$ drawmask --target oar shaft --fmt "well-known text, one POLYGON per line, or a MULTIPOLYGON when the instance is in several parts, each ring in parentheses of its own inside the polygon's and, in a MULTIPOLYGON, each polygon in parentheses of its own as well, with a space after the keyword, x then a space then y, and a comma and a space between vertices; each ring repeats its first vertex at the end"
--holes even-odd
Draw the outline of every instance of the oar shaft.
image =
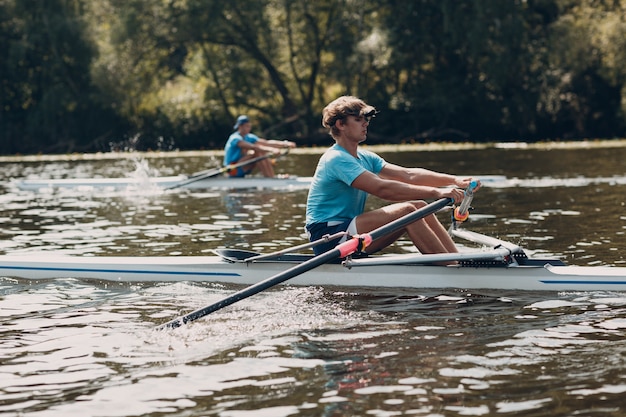
POLYGON ((426 216, 434 213, 446 205, 453 203, 453 198, 443 198, 428 205, 365 234, 353 238, 336 246, 335 248, 258 283, 243 289, 215 303, 159 326, 157 330, 168 328, 176 328, 235 303, 304 273, 332 260, 345 257, 363 248, 374 240, 401 229, 414 222, 426 216))
MULTIPOLYGON (((233 169, 235 169, 249 165, 271 157, 276 155, 273 153, 268 153, 263 155, 240 162, 212 170, 207 171, 204 173, 190 177, 166 188, 168 190, 178 188, 201 180, 219 175, 227 172, 233 169)), ((286 152, 284 151, 279 154, 279 156, 286 154, 290 148, 285 148, 286 152)))
POLYGON ((431 214, 435 213, 444 207, 454 202, 453 198, 442 198, 419 209, 382 226, 370 232, 369 235, 375 240, 383 236, 397 231, 418 220, 431 214))
POLYGON ((169 328, 176 328, 228 306, 272 287, 317 267, 329 261, 339 257, 339 249, 334 249, 293 267, 285 271, 251 286, 245 288, 217 302, 200 309, 194 311, 186 315, 159 326, 157 330, 169 328))
POLYGON ((194 176, 181 181, 173 185, 166 188, 167 189, 173 189, 181 187, 201 180, 219 175, 227 172, 230 170, 234 169, 255 163, 261 160, 271 157, 271 154, 267 154, 241 162, 242 163, 233 164, 216 169, 212 171, 208 171, 203 174, 194 176))
POLYGON ((370 232, 356 236, 352 239, 337 246, 341 250, 340 257, 344 257, 356 252, 364 249, 373 241, 383 236, 388 235, 406 227, 410 224, 431 214, 435 213, 445 206, 454 202, 453 198, 443 198, 427 205, 415 211, 386 224, 370 232))

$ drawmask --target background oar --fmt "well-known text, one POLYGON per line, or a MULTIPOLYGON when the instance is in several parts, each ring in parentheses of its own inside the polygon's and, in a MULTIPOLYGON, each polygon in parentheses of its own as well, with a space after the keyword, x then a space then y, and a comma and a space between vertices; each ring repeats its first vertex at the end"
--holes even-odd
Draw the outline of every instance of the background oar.
POLYGON ((173 320, 157 327, 157 331, 168 328, 176 328, 251 296, 306 272, 335 259, 345 257, 365 248, 372 241, 401 229, 414 222, 426 216, 434 213, 446 205, 453 203, 453 198, 441 199, 365 234, 360 235, 338 245, 334 248, 309 260, 251 286, 243 289, 215 303, 173 320))
MULTIPOLYGON (((229 169, 233 168, 235 164, 230 164, 232 165, 228 167, 212 168, 193 173, 192 175, 189 175, 187 179, 195 178, 201 176, 207 175, 212 176, 215 172, 222 173, 229 169)), ((258 158, 265 159, 270 157, 276 154, 275 150, 269 152, 269 154, 258 158)), ((280 154, 278 156, 286 155, 290 149, 286 148, 281 150, 280 154)), ((242 161, 241 164, 246 165, 252 163, 257 161, 255 160, 249 160, 247 161, 242 161)))
MULTIPOLYGON (((222 174, 234 169, 252 164, 265 159, 270 158, 277 155, 274 153, 269 153, 247 160, 234 164, 232 164, 219 168, 212 169, 195 175, 170 186, 165 188, 166 190, 178 188, 187 185, 191 183, 222 174)), ((288 151, 288 148, 284 148, 287 150, 285 153, 284 149, 279 155, 285 155, 288 151)))

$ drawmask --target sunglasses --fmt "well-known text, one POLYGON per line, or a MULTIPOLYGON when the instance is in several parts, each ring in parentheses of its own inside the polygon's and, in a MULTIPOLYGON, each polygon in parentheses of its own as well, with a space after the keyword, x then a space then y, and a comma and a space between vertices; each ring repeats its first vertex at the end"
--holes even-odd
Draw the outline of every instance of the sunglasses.
POLYGON ((380 112, 374 109, 368 112, 363 114, 359 112, 359 113, 355 114, 351 112, 348 112, 344 115, 337 118, 338 119, 333 122, 333 126, 335 124, 337 120, 341 120, 346 118, 348 116, 354 116, 357 120, 358 121, 362 118, 366 120, 368 123, 380 112))

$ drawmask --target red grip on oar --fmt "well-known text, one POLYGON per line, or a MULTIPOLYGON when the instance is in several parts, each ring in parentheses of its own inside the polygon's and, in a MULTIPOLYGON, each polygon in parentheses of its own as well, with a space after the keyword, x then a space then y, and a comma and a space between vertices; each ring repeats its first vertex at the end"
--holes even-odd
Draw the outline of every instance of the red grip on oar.
POLYGON ((469 217, 469 211, 466 211, 465 214, 460 214, 460 207, 456 207, 454 211, 454 218, 456 221, 463 222, 469 217))
POLYGON ((340 252, 339 258, 343 258, 352 254, 358 251, 363 251, 372 241, 372 237, 368 234, 364 234, 362 235, 354 236, 353 238, 336 246, 336 247, 340 252))

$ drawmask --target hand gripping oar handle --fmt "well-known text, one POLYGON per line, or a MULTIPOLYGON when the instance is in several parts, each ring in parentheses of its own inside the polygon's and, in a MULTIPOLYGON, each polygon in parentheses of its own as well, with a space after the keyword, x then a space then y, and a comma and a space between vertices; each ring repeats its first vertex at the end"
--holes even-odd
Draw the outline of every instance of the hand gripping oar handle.
POLYGON ((217 302, 161 325, 155 329, 160 330, 171 328, 176 328, 251 296, 304 273, 332 260, 345 257, 357 251, 362 251, 372 241, 401 229, 420 219, 436 212, 445 206, 454 202, 452 198, 444 198, 429 204, 424 207, 395 220, 368 233, 357 236, 338 245, 334 248, 313 258, 258 283, 243 289, 217 302))
POLYGON ((453 216, 455 221, 464 222, 469 216, 469 208, 471 203, 473 199, 474 190, 477 186, 477 181, 471 181, 469 185, 465 190, 464 197, 461 203, 454 211, 453 216))

